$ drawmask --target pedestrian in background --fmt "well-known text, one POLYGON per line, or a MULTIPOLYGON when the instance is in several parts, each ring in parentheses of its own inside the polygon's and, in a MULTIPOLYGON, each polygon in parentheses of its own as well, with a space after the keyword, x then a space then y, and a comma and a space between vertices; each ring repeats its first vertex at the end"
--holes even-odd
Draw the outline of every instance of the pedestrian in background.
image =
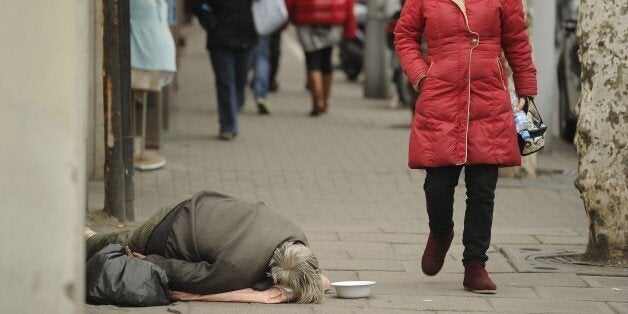
POLYGON ((238 136, 238 113, 245 101, 245 90, 252 48, 257 44, 258 37, 254 25, 251 10, 253 0, 194 0, 193 10, 207 33, 206 47, 209 51, 215 77, 219 114, 219 138, 223 140, 230 140, 238 136))
POLYGON ((272 35, 259 36, 259 40, 252 53, 251 61, 253 69, 253 75, 252 86, 259 115, 266 115, 270 114, 270 106, 266 98, 269 90, 271 70, 271 47, 272 35))
POLYGON ((518 104, 521 110, 525 97, 537 94, 536 70, 531 57, 531 49, 521 0, 438 1, 407 0, 395 29, 395 44, 400 63, 412 85, 420 93, 412 122, 409 147, 409 168, 425 169, 427 173, 424 185, 430 232, 420 267, 427 276, 434 276, 440 271, 453 237, 453 210, 454 192, 461 170, 465 169, 467 196, 463 238, 464 252, 462 261, 465 268, 464 289, 479 293, 495 293, 496 287, 485 270, 486 252, 490 244, 495 192, 499 166, 520 166, 521 160, 502 58, 503 51, 512 69, 517 95, 524 95, 518 104), (424 34, 429 49, 427 60, 422 57, 418 40, 424 34))
POLYGON ((317 116, 327 111, 329 105, 328 101, 330 95, 333 78, 333 68, 331 63, 332 49, 341 39, 352 40, 356 38, 356 23, 353 11, 354 0, 285 0, 291 22, 296 26, 299 40, 305 52, 308 84, 312 100, 311 116, 317 116))

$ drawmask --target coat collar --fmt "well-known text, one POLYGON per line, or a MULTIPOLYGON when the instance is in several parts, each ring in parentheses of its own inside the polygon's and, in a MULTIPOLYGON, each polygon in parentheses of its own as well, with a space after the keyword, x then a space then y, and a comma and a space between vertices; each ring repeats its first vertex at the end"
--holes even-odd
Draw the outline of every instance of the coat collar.
POLYGON ((455 4, 456 4, 461 11, 464 17, 467 24, 468 25, 469 23, 466 9, 465 4, 465 0, 450 0, 455 4))

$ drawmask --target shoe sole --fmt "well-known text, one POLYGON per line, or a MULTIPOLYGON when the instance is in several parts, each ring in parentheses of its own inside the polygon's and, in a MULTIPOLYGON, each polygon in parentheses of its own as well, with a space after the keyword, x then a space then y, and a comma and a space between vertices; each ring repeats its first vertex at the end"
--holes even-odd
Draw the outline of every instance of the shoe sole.
POLYGON ((258 114, 263 115, 269 115, 270 113, 270 111, 267 106, 260 104, 258 104, 258 114))
POLYGON ((441 271, 439 270, 438 272, 431 274, 428 273, 424 271, 422 271, 424 275, 431 277, 435 276, 441 271))
POLYGON ((478 294, 496 294, 496 290, 475 290, 465 287, 465 290, 478 294))

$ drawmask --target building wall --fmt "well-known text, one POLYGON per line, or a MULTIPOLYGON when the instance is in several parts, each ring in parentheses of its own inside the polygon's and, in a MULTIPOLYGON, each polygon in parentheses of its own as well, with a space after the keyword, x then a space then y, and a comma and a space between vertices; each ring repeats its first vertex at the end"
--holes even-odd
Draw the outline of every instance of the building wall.
POLYGON ((82 313, 84 309, 84 246, 82 238, 85 204, 87 108, 89 104, 90 28, 89 14, 92 4, 87 1, 5 1, 0 12, 0 83, 0 187, 0 282, 3 288, 0 294, 0 313, 82 313))
MULTIPOLYGON (((534 29, 534 35, 532 39, 534 61, 538 71, 538 95, 535 100, 540 113, 549 129, 548 134, 558 135, 558 122, 557 118, 558 112, 557 54, 555 47, 556 5, 556 0, 531 0, 533 9, 534 29)), ((546 136, 546 146, 542 152, 545 153, 552 151, 552 136, 546 136)))

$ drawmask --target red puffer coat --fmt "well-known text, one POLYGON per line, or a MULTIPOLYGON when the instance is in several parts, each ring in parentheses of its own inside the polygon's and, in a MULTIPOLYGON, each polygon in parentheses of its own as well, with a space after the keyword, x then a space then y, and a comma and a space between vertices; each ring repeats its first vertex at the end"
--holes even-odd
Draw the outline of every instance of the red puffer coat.
POLYGON ((395 29, 395 44, 400 63, 413 86, 423 79, 420 96, 415 106, 415 114, 412 122, 409 147, 409 167, 414 168, 435 167, 449 165, 480 164, 494 164, 502 166, 520 166, 521 161, 502 59, 502 49, 513 71, 516 90, 519 95, 537 95, 536 69, 531 58, 531 49, 521 0, 465 0, 433 0, 407 0, 395 29), (421 56, 419 41, 422 33, 427 41, 428 51, 427 61, 421 56))
POLYGON ((356 39, 356 22, 353 10, 355 0, 285 0, 291 23, 295 25, 340 25, 344 26, 344 37, 347 39, 356 39))

